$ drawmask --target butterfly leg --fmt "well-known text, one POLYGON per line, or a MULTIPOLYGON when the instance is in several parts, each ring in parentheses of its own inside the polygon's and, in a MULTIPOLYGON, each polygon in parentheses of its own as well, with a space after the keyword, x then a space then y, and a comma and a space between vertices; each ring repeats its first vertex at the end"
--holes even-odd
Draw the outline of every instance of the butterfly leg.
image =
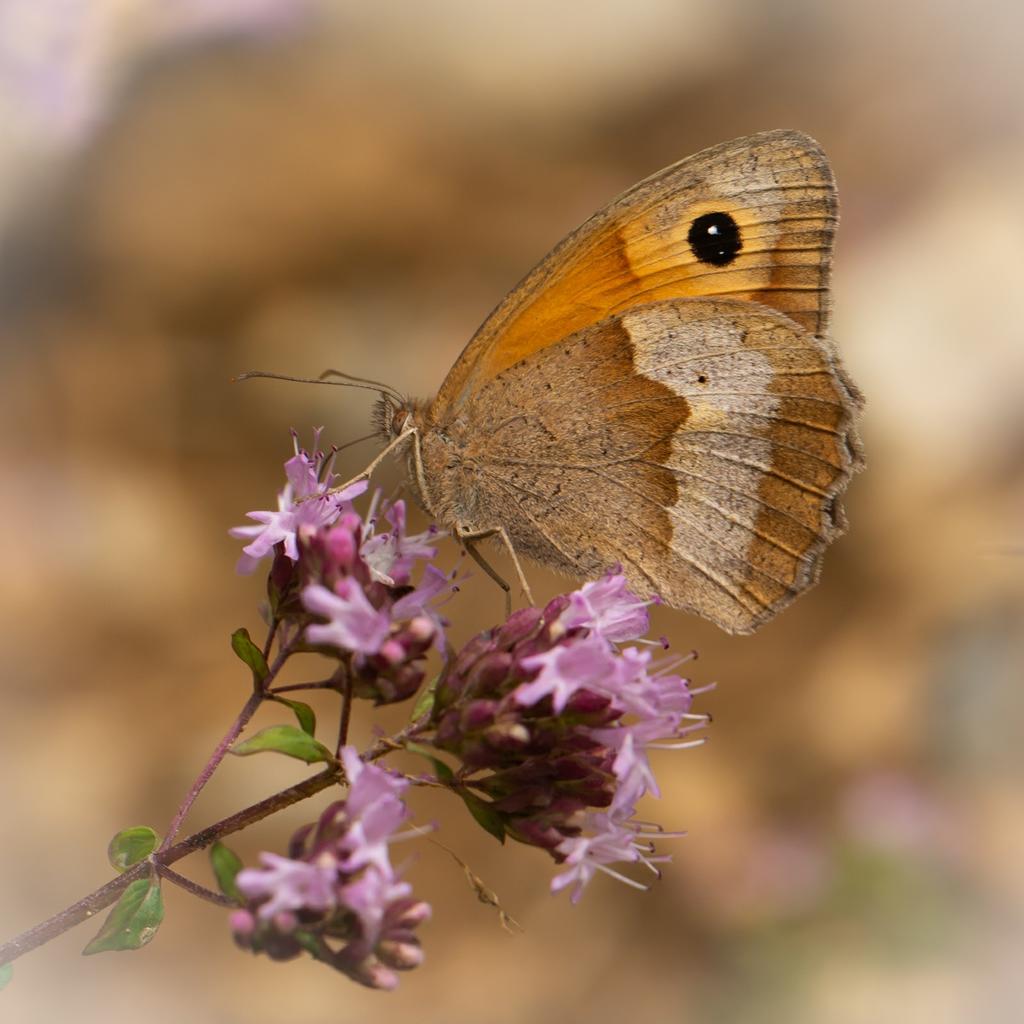
POLYGON ((510 584, 487 562, 476 547, 472 540, 461 537, 462 543, 466 550, 474 560, 503 591, 505 596, 506 618, 510 617, 512 610, 512 600, 510 584))
POLYGON ((455 526, 455 538, 463 544, 470 555, 504 591, 506 596, 506 614, 511 615, 511 589, 509 585, 485 559, 476 548, 473 542, 494 537, 500 537, 509 552, 519 581, 529 603, 534 604, 534 599, 515 549, 504 526, 476 531, 467 531, 459 524, 455 526))

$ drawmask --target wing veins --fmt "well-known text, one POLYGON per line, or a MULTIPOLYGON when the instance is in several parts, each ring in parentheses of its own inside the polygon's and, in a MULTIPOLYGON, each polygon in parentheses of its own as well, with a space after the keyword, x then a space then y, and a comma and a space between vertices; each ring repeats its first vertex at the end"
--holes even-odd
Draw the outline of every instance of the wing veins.
MULTIPOLYGON (((741 529, 758 537, 778 550, 798 561, 802 560, 802 556, 768 535, 762 533, 753 527, 743 523, 704 494, 696 496, 701 504, 713 509, 725 519, 741 529)), ((659 509, 665 508, 654 499, 631 487, 627 487, 623 482, 596 470, 591 470, 628 493, 641 499, 659 509)), ((720 548, 732 557, 743 560, 743 556, 731 550, 721 541, 697 529, 698 534, 720 548)), ((757 571, 773 582, 784 588, 788 589, 791 585, 760 568, 754 567, 757 571)), ((674 547, 670 547, 674 551, 678 550, 674 547)))

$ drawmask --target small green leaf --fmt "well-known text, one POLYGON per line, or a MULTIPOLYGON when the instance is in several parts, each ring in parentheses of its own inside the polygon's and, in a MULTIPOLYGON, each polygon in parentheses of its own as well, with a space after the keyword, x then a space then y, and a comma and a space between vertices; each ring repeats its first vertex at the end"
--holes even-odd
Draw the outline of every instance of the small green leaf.
POLYGON ((108 951, 134 950, 140 948, 151 940, 162 922, 164 911, 159 881, 154 878, 136 880, 127 887, 111 911, 99 932, 83 951, 83 956, 108 951))
POLYGON ((296 929, 290 936, 317 960, 324 960, 324 954, 323 941, 318 938, 314 933, 303 929, 296 929))
POLYGON ((278 696, 273 696, 273 700, 290 708, 293 712, 302 730, 311 736, 315 736, 316 724, 316 716, 314 710, 308 705, 302 702, 295 701, 278 696))
POLYGON ((3 990, 10 981, 13 975, 13 963, 6 963, 0 967, 0 990, 3 990))
POLYGON ((499 812, 494 809, 492 804, 463 789, 459 794, 477 823, 500 842, 504 843, 506 832, 504 823, 499 812))
POLYGON ((457 781, 451 768, 444 762, 434 755, 430 749, 417 743, 405 743, 405 749, 427 759, 433 767, 439 781, 446 784, 451 784, 457 781))
POLYGON ((149 856, 157 846, 159 837, 153 829, 147 826, 134 826, 121 831, 112 838, 108 846, 107 855, 111 866, 119 872, 123 872, 133 865, 149 856))
POLYGON ((224 895, 240 903, 245 902, 235 882, 236 876, 243 866, 241 859, 229 848, 218 841, 213 844, 210 850, 210 857, 213 871, 220 889, 224 895))
POLYGON ((433 710, 435 699, 436 690, 440 676, 438 676, 422 691, 417 700, 409 719, 410 722, 416 722, 433 710))
POLYGON ((251 639, 247 629, 239 628, 231 634, 231 646, 236 654, 253 672, 254 680, 258 683, 263 683, 269 674, 269 670, 265 658, 260 650, 251 639))
POLYGON ((289 725, 277 725, 263 729, 249 739, 232 747, 230 752, 238 756, 247 756, 267 751, 278 752, 301 760, 307 763, 322 761, 329 762, 334 760, 328 749, 303 730, 289 725))

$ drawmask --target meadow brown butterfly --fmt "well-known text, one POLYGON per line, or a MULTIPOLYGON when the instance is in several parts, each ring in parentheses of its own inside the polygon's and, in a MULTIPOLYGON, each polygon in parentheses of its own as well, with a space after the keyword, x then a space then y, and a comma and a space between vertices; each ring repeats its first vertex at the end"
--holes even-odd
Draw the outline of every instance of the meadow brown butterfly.
POLYGON ((846 526, 838 499, 862 459, 853 421, 863 401, 828 340, 829 276, 838 207, 833 175, 820 146, 801 132, 777 130, 738 139, 700 152, 636 184, 561 242, 493 311, 456 361, 435 398, 428 402, 382 397, 375 411, 381 433, 390 443, 361 477, 398 445, 405 445, 410 488, 426 511, 459 538, 485 569, 508 589, 473 546, 490 535, 506 543, 526 594, 529 590, 517 554, 573 577, 593 577, 619 564, 634 587, 739 634, 755 630, 818 579, 824 549, 846 526))

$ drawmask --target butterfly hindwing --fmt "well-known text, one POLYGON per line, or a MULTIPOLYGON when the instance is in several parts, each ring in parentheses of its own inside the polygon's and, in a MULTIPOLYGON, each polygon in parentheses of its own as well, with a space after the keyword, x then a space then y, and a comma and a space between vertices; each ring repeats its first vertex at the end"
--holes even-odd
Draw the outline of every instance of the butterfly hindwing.
POLYGON ((517 551, 574 576, 592 576, 618 563, 641 591, 658 593, 673 606, 695 611, 732 632, 749 632, 816 580, 824 547, 843 527, 835 501, 860 459, 851 417, 856 400, 828 345, 773 311, 734 300, 675 300, 640 307, 610 318, 532 354, 474 392, 464 408, 467 460, 474 467, 458 503, 472 507, 475 520, 505 523, 517 551))

